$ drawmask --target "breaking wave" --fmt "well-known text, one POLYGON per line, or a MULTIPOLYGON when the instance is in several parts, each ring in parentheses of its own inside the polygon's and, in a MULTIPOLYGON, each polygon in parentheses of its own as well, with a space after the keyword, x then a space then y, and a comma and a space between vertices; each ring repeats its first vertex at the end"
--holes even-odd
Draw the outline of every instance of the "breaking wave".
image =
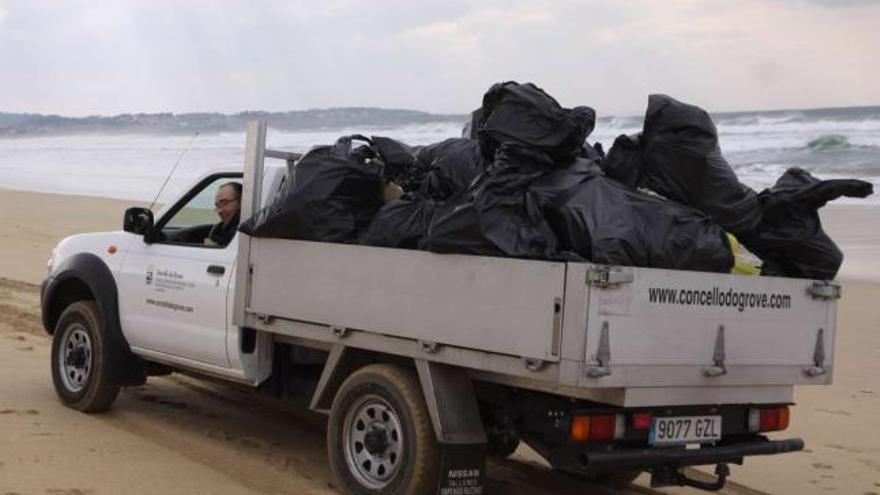
POLYGON ((818 151, 832 149, 838 149, 847 148, 851 146, 847 137, 839 134, 828 134, 812 140, 807 143, 806 147, 809 149, 818 151))

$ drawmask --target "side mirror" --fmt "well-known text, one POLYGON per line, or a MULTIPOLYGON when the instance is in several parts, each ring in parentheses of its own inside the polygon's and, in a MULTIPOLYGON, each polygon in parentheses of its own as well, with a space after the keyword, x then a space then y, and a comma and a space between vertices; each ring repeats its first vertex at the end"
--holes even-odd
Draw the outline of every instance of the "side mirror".
POLYGON ((132 207, 125 210, 123 231, 141 235, 146 235, 154 225, 154 219, 152 211, 149 209, 141 207, 132 207))

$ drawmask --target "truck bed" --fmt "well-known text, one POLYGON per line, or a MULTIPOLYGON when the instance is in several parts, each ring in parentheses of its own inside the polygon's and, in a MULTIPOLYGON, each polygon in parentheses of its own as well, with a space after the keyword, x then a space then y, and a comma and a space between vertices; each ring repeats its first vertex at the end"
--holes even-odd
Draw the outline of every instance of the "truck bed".
POLYGON ((809 280, 735 275, 462 255, 291 240, 244 237, 242 243, 249 265, 244 325, 321 344, 337 342, 462 366, 471 370, 473 377, 625 406, 791 401, 792 385, 830 383, 833 369, 834 322, 839 286, 809 280))

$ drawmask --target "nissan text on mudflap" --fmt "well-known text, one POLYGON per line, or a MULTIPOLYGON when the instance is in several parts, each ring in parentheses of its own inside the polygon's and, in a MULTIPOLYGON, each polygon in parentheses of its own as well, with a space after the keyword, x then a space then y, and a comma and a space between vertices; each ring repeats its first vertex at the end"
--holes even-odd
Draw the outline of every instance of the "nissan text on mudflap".
POLYGON ((769 439, 766 434, 788 428, 794 385, 829 384, 832 377, 838 284, 821 281, 450 254, 319 242, 252 237, 239 233, 225 248, 201 243, 216 220, 212 197, 230 179, 243 182, 242 219, 270 202, 295 154, 265 149, 266 124, 248 125, 244 170, 211 171, 155 216, 146 208, 131 208, 125 214, 123 231, 75 235, 63 240, 54 250, 42 291, 43 324, 53 339, 51 367, 56 392, 65 405, 88 413, 109 409, 121 387, 143 385, 148 375, 184 371, 246 385, 328 414, 327 449, 337 487, 345 493, 482 494, 487 455, 508 456, 524 441, 559 471, 589 479, 627 482, 647 470, 654 486, 687 485, 716 490, 725 484, 729 464, 741 464, 746 457, 801 451, 801 439, 769 439), (684 466, 715 465, 715 482, 688 479, 684 466))

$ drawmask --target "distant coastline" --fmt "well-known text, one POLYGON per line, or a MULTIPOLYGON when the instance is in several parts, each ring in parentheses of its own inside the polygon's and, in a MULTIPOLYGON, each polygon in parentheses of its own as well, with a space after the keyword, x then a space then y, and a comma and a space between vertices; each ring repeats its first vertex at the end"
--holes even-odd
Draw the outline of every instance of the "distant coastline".
MULTIPOLYGON (((0 113, 0 138, 55 136, 95 134, 106 135, 186 135, 198 132, 202 134, 241 133, 246 122, 254 120, 266 120, 273 129, 290 132, 332 130, 346 128, 384 128, 433 123, 454 122, 462 125, 470 119, 469 114, 439 114, 415 110, 371 107, 340 107, 281 112, 249 111, 232 114, 212 112, 176 113, 130 113, 108 116, 70 117, 29 113, 0 113)), ((736 126, 786 123, 860 121, 880 121, 880 106, 869 106, 723 112, 709 112, 718 126, 736 126)), ((644 115, 599 115, 596 128, 637 130, 642 126, 644 115)))
POLYGON ((394 127, 432 122, 466 122, 468 115, 438 114, 412 110, 363 107, 347 107, 345 108, 315 109, 300 111, 278 112, 251 111, 234 114, 210 113, 140 113, 109 116, 67 117, 55 115, 8 113, 0 112, 0 137, 31 137, 88 134, 136 134, 169 135, 191 134, 196 132, 207 134, 242 131, 247 121, 264 120, 277 130, 298 131, 364 126, 389 126, 394 127))

